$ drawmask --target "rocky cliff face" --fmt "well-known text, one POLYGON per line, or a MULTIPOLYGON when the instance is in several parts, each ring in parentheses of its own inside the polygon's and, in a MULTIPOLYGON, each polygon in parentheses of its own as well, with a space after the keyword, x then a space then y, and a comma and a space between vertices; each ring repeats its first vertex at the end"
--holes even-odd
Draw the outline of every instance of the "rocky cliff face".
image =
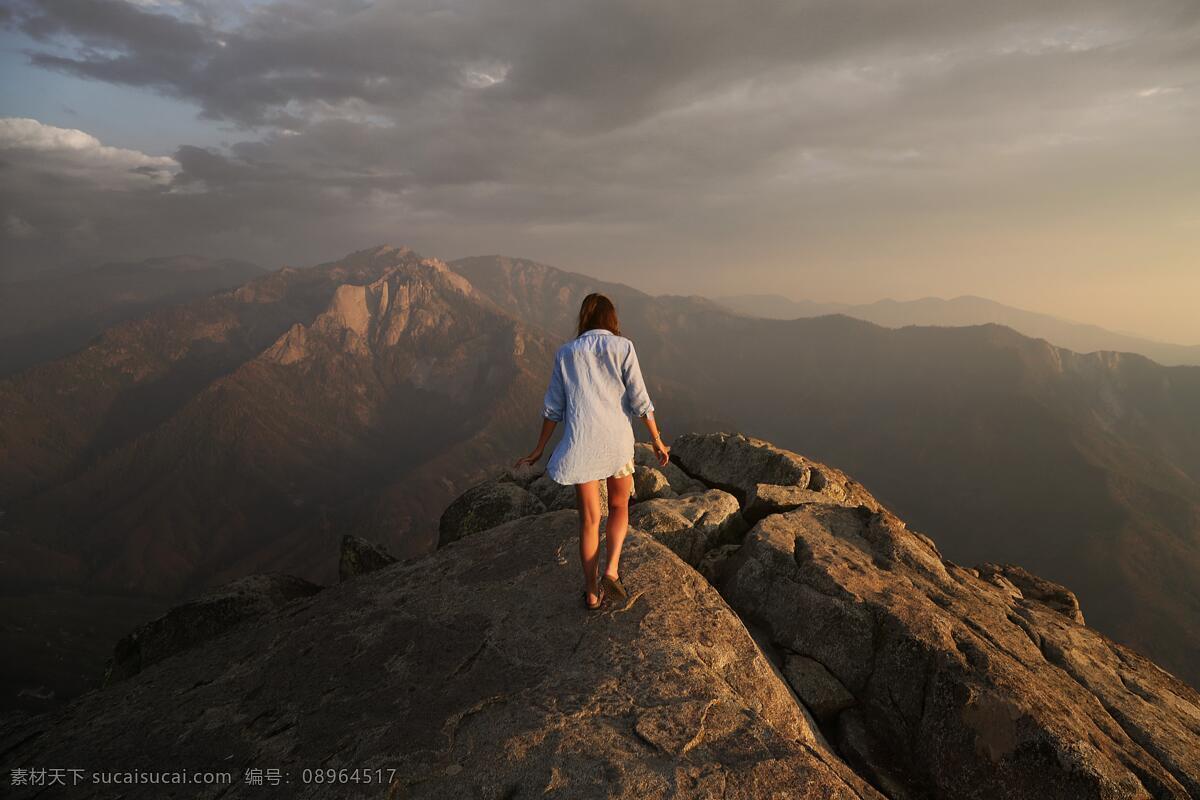
MULTIPOLYGON (((909 529, 855 481, 836 470, 750 437, 713 433, 679 437, 671 466, 659 471, 639 445, 636 499, 620 572, 631 596, 594 614, 582 608, 576 514, 542 475, 503 471, 446 509, 438 551, 401 562, 354 536, 343 541, 342 582, 319 590, 276 575, 245 581, 184 606, 127 637, 115 653, 108 685, 46 715, 9 719, 0 729, 3 770, 60 764, 229 769, 233 785, 197 789, 189 797, 245 797, 265 790, 242 782, 244 769, 279 768, 289 780, 289 797, 506 797, 1184 798, 1200 796, 1200 695, 1154 664, 1086 627, 1073 593, 1011 565, 960 566, 944 559, 931 539, 909 529), (304 768, 372 770, 372 783, 306 783, 304 768)), ((161 797, 161 787, 131 786, 125 797, 161 797)), ((103 787, 80 785, 72 796, 104 797, 103 787)), ((5 796, 33 797, 38 789, 9 786, 5 796)))

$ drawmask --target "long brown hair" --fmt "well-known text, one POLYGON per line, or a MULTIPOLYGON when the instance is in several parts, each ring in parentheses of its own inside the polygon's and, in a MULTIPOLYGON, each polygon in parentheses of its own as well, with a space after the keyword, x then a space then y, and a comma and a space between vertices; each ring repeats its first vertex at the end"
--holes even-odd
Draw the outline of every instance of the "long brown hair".
POLYGON ((581 335, 586 331, 599 328, 605 329, 616 335, 621 335, 618 319, 614 304, 608 297, 600 293, 594 292, 589 294, 583 299, 580 309, 577 336, 581 335))

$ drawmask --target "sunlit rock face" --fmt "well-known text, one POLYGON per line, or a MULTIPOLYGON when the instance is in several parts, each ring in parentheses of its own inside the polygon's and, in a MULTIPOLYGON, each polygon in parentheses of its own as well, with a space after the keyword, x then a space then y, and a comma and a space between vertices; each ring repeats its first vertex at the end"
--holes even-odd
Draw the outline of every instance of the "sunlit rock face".
MULTIPOLYGON (((221 796, 247 797, 263 789, 242 783, 242 769, 269 764, 292 776, 294 797, 329 797, 330 787, 301 781, 305 767, 369 771, 373 782, 339 785, 338 796, 428 798, 554 796, 575 798, 718 797, 883 798, 1186 798, 1200 795, 1200 695, 1154 664, 1087 627, 1072 593, 1013 565, 957 566, 842 472, 757 439, 734 434, 686 434, 654 497, 634 498, 619 572, 630 596, 585 609, 576 510, 550 507, 536 493, 537 471, 504 469, 461 495, 442 517, 441 546, 429 555, 397 561, 368 542, 343 539, 340 558, 362 563, 325 588, 276 574, 255 576, 167 613, 136 636, 154 652, 56 712, 0 722, 0 767, 63 763, 122 764, 134 757, 183 769, 232 769, 236 780, 221 796), (176 635, 188 618, 205 621, 203 628, 176 635)), ((161 787, 131 785, 125 797, 160 797, 161 787)), ((12 786, 6 797, 36 797, 41 787, 12 786)), ((80 786, 79 797, 102 797, 102 786, 80 786)))
POLYGON ((654 481, 656 496, 631 502, 631 526, 661 541, 714 585, 743 623, 752 629, 783 680, 837 754, 875 787, 892 797, 1062 797, 1190 797, 1200 788, 1200 696, 1146 659, 1087 627, 1077 597, 1068 589, 1013 565, 960 566, 944 559, 933 540, 909 528, 846 473, 758 439, 735 433, 678 436, 672 448, 674 481, 654 481))

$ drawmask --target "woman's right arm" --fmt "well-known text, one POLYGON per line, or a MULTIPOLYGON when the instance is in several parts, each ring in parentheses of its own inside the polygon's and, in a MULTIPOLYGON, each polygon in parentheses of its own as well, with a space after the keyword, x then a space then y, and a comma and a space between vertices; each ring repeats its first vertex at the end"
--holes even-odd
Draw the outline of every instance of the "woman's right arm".
POLYGON ((669 454, 670 448, 665 444, 661 438, 654 415, 653 411, 649 411, 642 419, 650 433, 652 438, 652 446, 661 466, 665 466, 669 460, 669 454))
POLYGON ((648 395, 640 368, 640 364, 633 345, 631 341, 622 368, 623 376, 626 388, 625 400, 630 411, 641 418, 645 424, 652 438, 651 444, 659 461, 660 466, 665 466, 669 460, 669 448, 662 440, 654 415, 654 407, 648 395))

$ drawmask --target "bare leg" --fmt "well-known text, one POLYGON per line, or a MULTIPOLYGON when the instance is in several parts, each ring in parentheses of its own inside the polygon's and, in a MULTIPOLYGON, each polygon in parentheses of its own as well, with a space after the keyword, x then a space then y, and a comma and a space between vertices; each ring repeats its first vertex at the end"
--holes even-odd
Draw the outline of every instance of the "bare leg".
POLYGON ((605 574, 614 578, 619 578, 619 561, 622 547, 628 528, 628 502, 633 483, 633 475, 607 478, 608 508, 608 516, 606 526, 606 546, 607 560, 605 574))
POLYGON ((595 604, 599 599, 598 574, 597 570, 598 562, 600 511, 599 486, 598 480, 575 485, 580 525, 579 531, 580 554, 589 604, 595 604))

